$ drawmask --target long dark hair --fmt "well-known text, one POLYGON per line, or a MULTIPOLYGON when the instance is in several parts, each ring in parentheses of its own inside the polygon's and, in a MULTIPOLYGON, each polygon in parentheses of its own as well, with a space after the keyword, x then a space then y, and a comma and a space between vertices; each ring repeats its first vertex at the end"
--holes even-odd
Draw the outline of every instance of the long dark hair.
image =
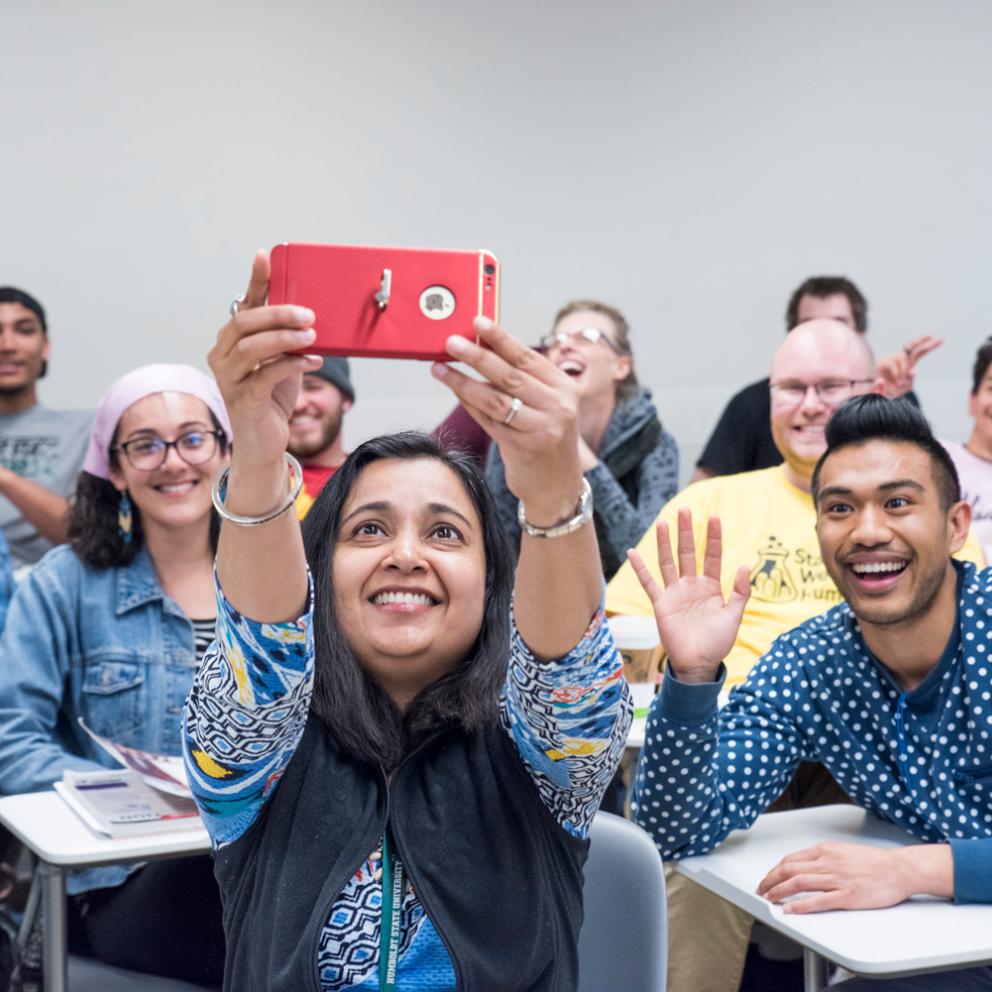
MULTIPOLYGON (((80 559, 90 567, 105 568, 128 566, 133 562, 144 543, 141 515, 136 506, 132 512, 131 540, 125 543, 118 521, 120 494, 109 480, 81 471, 78 476, 75 493, 70 502, 68 517, 68 542, 80 559)), ((216 554, 220 525, 216 511, 211 507, 211 514, 209 535, 212 550, 216 554)), ((222 453, 227 451, 227 438, 213 412, 208 410, 214 429, 219 431, 218 444, 222 453)), ((109 453, 110 466, 119 469, 119 453, 112 449, 109 453)))
POLYGON ((470 456, 458 451, 447 451, 429 434, 404 432, 371 439, 353 451, 318 497, 304 521, 303 538, 315 588, 314 630, 316 661, 311 709, 323 724, 336 747, 355 758, 393 769, 405 753, 410 734, 445 725, 457 725, 470 732, 492 725, 497 720, 499 695, 505 678, 509 649, 509 618, 514 566, 491 494, 470 456), (332 569, 341 512, 361 472, 371 463, 383 459, 434 459, 451 469, 461 481, 480 518, 486 562, 485 603, 480 632, 461 664, 420 692, 403 716, 386 693, 364 669, 341 634, 336 615, 332 569))

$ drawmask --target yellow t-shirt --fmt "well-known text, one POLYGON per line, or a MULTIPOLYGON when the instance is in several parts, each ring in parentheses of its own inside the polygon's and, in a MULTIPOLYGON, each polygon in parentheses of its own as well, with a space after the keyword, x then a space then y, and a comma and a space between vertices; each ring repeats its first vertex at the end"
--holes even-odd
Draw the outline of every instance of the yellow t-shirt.
MULTIPOLYGON (((673 543, 676 539, 678 509, 688 507, 692 512, 697 561, 700 568, 705 547, 707 519, 718 515, 722 526, 723 559, 721 579, 724 595, 729 595, 737 569, 744 563, 749 567, 751 591, 736 642, 725 662, 728 671, 727 688, 742 682, 754 664, 777 636, 842 601, 823 564, 815 529, 815 514, 811 496, 789 483, 782 466, 709 479, 690 485, 665 505, 657 520, 669 522, 673 543)), ((652 615, 650 603, 628 561, 607 586, 606 607, 609 614, 652 615)), ((655 527, 651 526, 636 548, 654 576, 659 576, 655 527)), ((957 557, 983 565, 985 560, 974 534, 969 532, 968 542, 957 557)))

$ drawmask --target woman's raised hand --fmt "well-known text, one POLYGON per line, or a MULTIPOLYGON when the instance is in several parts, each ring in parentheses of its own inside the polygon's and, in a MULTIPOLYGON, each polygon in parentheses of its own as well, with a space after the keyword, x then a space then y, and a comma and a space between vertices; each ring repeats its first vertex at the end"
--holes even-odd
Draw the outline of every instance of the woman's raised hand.
POLYGON ((284 456, 289 437, 288 423, 296 401, 302 374, 320 367, 321 358, 288 353, 305 348, 314 341, 313 312, 300 306, 266 306, 270 274, 269 254, 261 250, 255 254, 249 286, 231 318, 220 331, 208 360, 225 402, 232 425, 233 436, 232 455, 224 504, 231 513, 251 517, 267 516, 284 506, 288 512, 278 513, 259 527, 222 526, 218 548, 217 575, 228 601, 240 612, 263 622, 281 622, 298 617, 305 609, 308 579, 299 522, 285 502, 291 491, 284 456))
POLYGON ((289 436, 288 421, 294 408, 302 374, 317 369, 322 361, 319 357, 287 353, 306 347, 314 340, 314 313, 307 308, 289 305, 266 306, 271 265, 267 253, 260 250, 255 256, 248 288, 234 315, 220 331, 207 359, 225 401, 236 441, 234 458, 241 466, 277 464, 281 467, 289 436))
POLYGON ((702 575, 698 575, 691 511, 681 508, 678 513, 678 565, 674 556, 667 522, 657 525, 658 559, 663 588, 654 578, 636 550, 628 550, 628 557, 642 586, 652 603, 661 640, 670 666, 679 680, 686 682, 710 682, 715 680, 721 663, 733 647, 750 592, 749 574, 746 567, 738 568, 730 596, 724 601, 721 585, 722 543, 719 518, 709 518, 702 575))
POLYGON ((526 505, 528 522, 545 527, 572 516, 583 481, 579 459, 577 422, 578 390, 573 381, 545 358, 485 318, 476 318, 475 327, 488 349, 457 335, 447 339, 447 353, 485 377, 481 382, 441 362, 433 365, 433 375, 452 389, 468 413, 482 426, 499 446, 509 490, 526 505))

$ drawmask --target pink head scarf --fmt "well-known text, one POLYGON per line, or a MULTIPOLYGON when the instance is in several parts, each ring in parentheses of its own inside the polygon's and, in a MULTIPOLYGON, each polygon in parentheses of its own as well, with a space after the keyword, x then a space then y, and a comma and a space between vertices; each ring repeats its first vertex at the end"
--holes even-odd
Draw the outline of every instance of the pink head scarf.
POLYGON ((179 364, 150 364, 130 371, 115 382, 104 395, 97 410, 88 448, 82 469, 94 476, 110 479, 109 452, 119 421, 126 410, 136 402, 150 395, 163 392, 179 392, 198 397, 216 417, 230 444, 232 437, 230 422, 219 391, 213 379, 192 366, 179 364))

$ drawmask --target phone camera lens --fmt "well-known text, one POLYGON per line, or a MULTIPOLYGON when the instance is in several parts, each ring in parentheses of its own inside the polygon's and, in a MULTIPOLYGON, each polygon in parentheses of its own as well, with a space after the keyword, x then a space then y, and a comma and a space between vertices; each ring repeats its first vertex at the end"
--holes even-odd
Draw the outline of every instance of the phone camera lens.
POLYGON ((496 270, 494 265, 490 263, 484 266, 484 271, 486 275, 493 275, 496 270))

